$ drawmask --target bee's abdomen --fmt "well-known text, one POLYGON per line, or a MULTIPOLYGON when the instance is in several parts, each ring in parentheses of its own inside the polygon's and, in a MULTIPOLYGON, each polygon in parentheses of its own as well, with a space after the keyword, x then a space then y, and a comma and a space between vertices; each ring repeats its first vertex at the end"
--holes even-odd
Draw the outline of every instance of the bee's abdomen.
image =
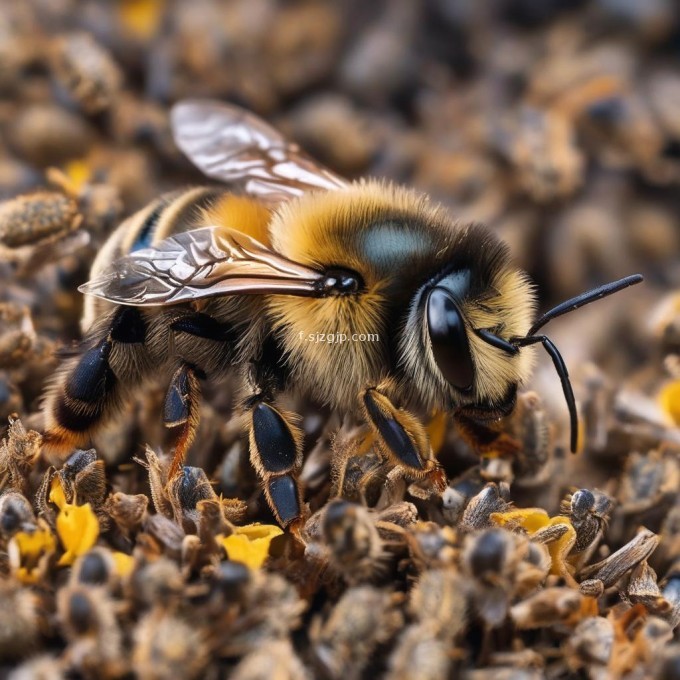
POLYGON ((177 191, 163 196, 159 199, 151 212, 147 214, 146 219, 136 223, 124 243, 125 254, 146 247, 150 247, 162 240, 177 233, 202 226, 202 215, 223 195, 228 193, 222 188, 198 187, 177 191))
MULTIPOLYGON (((77 353, 64 361, 45 400, 47 449, 59 454, 89 443, 91 437, 109 421, 120 414, 126 401, 147 382, 162 381, 178 369, 191 371, 192 375, 219 379, 233 370, 244 330, 258 323, 247 319, 257 319, 258 301, 235 298, 213 300, 201 311, 184 304, 149 309, 118 305, 93 297, 87 297, 81 325, 85 339, 77 353)), ((103 274, 113 261, 137 250, 154 247, 160 241, 180 232, 209 225, 243 226, 244 231, 264 239, 270 212, 252 200, 236 196, 223 189, 201 187, 183 190, 164 195, 127 219, 110 237, 96 258, 91 271, 93 277, 103 274)))
MULTIPOLYGON (((198 187, 179 190, 165 194, 126 220, 111 237, 105 247, 112 246, 107 262, 140 249, 151 247, 160 241, 177 233, 201 226, 201 214, 206 211, 223 195, 228 193, 222 188, 198 187)), ((100 258, 96 259, 92 274, 94 274, 100 258)))
MULTIPOLYGON (((103 274, 112 262, 134 251, 149 247, 162 240, 177 233, 200 226, 202 212, 207 210, 227 192, 220 188, 199 187, 180 190, 163 195, 126 219, 110 236, 95 259, 90 272, 90 278, 95 278, 103 274)), ((86 297, 81 325, 82 333, 87 333, 95 321, 111 309, 112 305, 94 297, 86 297)))

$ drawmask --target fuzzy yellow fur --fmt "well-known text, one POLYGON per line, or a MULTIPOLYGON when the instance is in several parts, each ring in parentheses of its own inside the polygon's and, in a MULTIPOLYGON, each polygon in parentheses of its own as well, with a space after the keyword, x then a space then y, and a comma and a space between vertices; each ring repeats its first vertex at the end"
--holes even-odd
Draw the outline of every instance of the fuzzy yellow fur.
POLYGON ((201 223, 209 226, 218 225, 236 229, 254 238, 264 245, 269 245, 269 225, 271 213, 264 205, 246 197, 229 193, 225 193, 209 208, 201 212, 201 223))
MULTIPOLYGON (((366 291, 357 296, 311 299, 277 296, 270 299, 269 310, 289 358, 296 383, 320 399, 333 405, 350 409, 362 387, 375 385, 387 376, 386 341, 397 330, 385 327, 386 288, 392 279, 398 281, 403 268, 433 266, 434 259, 469 227, 458 225, 438 206, 415 192, 379 182, 370 181, 354 184, 344 191, 310 194, 281 206, 272 218, 271 239, 274 249, 295 261, 316 267, 342 266, 357 271, 363 277, 366 291), (367 226, 390 218, 395 214, 419 224, 424 223, 432 242, 441 245, 428 260, 396 262, 391 270, 379 272, 363 255, 359 239, 367 226), (308 333, 353 333, 379 333, 381 342, 348 342, 337 344, 304 341, 308 333)), ((533 348, 525 348, 514 358, 477 337, 471 328, 498 328, 503 338, 526 334, 534 314, 534 295, 526 276, 514 267, 506 264, 498 267, 488 285, 488 295, 482 300, 466 300, 461 311, 469 327, 468 334, 476 370, 472 401, 500 403, 511 385, 524 382, 531 369, 533 348)), ((453 393, 439 371, 426 338, 427 329, 420 327, 405 333, 400 346, 401 359, 411 382, 400 387, 401 396, 418 393, 417 402, 427 408, 448 409, 465 401, 463 396, 453 393)))
POLYGON ((325 266, 339 262, 362 273, 369 285, 376 282, 369 279, 372 273, 366 266, 366 262, 353 247, 351 231, 359 225, 365 224, 385 213, 395 212, 417 214, 432 222, 438 222, 444 213, 439 206, 415 191, 383 182, 371 180, 356 183, 341 191, 308 194, 298 199, 282 205, 273 217, 270 229, 272 244, 275 250, 298 262, 312 266, 325 266), (338 231, 339 224, 343 228, 338 231))
POLYGON ((383 280, 367 264, 356 244, 356 226, 368 223, 390 210, 437 212, 435 208, 414 192, 377 182, 362 182, 342 191, 310 194, 281 206, 273 218, 270 230, 273 248, 295 261, 315 267, 326 267, 338 264, 359 272, 364 279, 367 290, 358 297, 335 297, 308 299, 277 296, 271 299, 269 307, 289 358, 296 383, 309 391, 322 401, 351 410, 355 408, 359 390, 365 386, 378 384, 388 375, 384 344, 389 329, 385 327, 384 310, 386 302, 383 280), (304 339, 310 333, 336 334, 341 333, 379 334, 382 343, 348 341, 344 343, 310 342, 304 339))

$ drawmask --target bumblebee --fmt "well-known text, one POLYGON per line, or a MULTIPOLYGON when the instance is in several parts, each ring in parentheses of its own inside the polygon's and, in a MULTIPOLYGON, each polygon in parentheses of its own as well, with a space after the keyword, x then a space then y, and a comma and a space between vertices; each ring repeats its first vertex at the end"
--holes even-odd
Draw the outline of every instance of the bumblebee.
POLYGON ((371 427, 371 444, 409 477, 444 490, 447 478, 433 454, 421 417, 441 410, 476 421, 496 418, 512 410, 518 388, 531 373, 533 344, 543 344, 560 374, 571 415, 573 449, 576 435, 576 410, 566 368, 555 345, 538 331, 548 320, 641 280, 635 275, 569 300, 534 322, 535 294, 527 275, 511 263, 507 246, 482 225, 457 223, 445 210, 412 190, 373 180, 349 183, 315 162, 260 119, 236 107, 209 101, 186 101, 175 106, 171 118, 175 143, 206 176, 243 189, 238 193, 218 186, 191 188, 163 196, 124 222, 111 236, 92 265, 91 280, 80 288, 87 294, 81 347, 64 363, 46 397, 46 442, 51 452, 69 452, 119 412, 132 391, 165 374, 169 382, 163 410, 164 423, 178 433, 170 475, 178 475, 197 428, 201 381, 236 375, 240 385, 239 403, 249 434, 251 462, 262 479, 265 497, 281 525, 301 525, 302 501, 298 476, 302 461, 302 435, 298 418, 281 407, 281 397, 293 389, 371 427), (321 336, 373 338, 373 342, 309 342, 321 336))

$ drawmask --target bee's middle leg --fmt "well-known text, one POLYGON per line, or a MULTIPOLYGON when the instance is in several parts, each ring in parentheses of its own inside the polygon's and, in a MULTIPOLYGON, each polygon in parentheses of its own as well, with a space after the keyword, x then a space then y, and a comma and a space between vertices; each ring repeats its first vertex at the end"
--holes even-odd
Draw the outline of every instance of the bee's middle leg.
POLYGON ((163 409, 163 420, 166 427, 178 430, 173 453, 173 458, 168 476, 171 480, 178 474, 188 451, 194 439, 199 422, 200 395, 199 373, 198 369, 186 363, 182 363, 173 375, 165 399, 163 409))
POLYGON ((196 434, 199 425, 201 394, 199 379, 205 379, 206 375, 215 376, 231 363, 235 341, 235 335, 231 325, 220 322, 207 314, 197 312, 184 314, 170 323, 174 353, 177 358, 178 366, 173 375, 166 393, 163 409, 163 422, 167 428, 174 430, 176 436, 169 476, 171 480, 178 474, 196 434))
POLYGON ((434 458, 425 427, 416 416, 401 408, 396 407, 379 386, 365 389, 361 396, 364 412, 367 420, 382 445, 382 449, 390 460, 399 467, 410 478, 416 480, 429 479, 436 490, 443 491, 447 485, 447 479, 444 470, 434 458))
POLYGON ((277 368, 277 348, 266 345, 265 358, 251 364, 250 395, 243 401, 249 435, 250 461, 262 481, 265 497, 278 522, 299 537, 302 521, 302 496, 299 478, 303 456, 303 433, 297 424, 298 417, 276 406, 274 395, 284 388, 284 381, 277 368))
POLYGON ((302 505, 300 483, 298 478, 302 463, 302 432, 294 422, 294 416, 276 407, 264 399, 252 397, 248 416, 249 427, 250 461, 262 480, 265 497, 277 520, 284 527, 299 523, 302 513, 302 505))

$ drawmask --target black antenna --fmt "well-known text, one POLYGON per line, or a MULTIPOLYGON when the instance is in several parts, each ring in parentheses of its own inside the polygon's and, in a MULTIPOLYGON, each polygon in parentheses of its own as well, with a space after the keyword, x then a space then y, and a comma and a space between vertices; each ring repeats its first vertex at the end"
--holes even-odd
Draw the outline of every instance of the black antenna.
POLYGON ((556 306, 541 316, 534 324, 527 334, 527 337, 534 336, 537 331, 553 319, 617 292, 630 286, 635 285, 643 281, 643 276, 639 274, 635 274, 607 284, 581 294, 575 297, 565 301, 556 306))
MULTIPOLYGON (((572 454, 576 452, 578 440, 578 418, 575 400, 566 365, 556 345, 545 335, 536 335, 537 331, 553 319, 595 301, 643 281, 643 275, 635 274, 599 287, 563 302, 542 315, 534 324, 525 337, 510 338, 510 344, 518 348, 534 344, 541 343, 551 358, 556 371, 561 381, 563 391, 569 412, 571 433, 570 440, 570 447, 572 454)), ((481 337, 491 344, 507 351, 507 348, 500 344, 499 339, 487 332, 482 336, 480 331, 481 337)))
POLYGON ((576 452, 578 440, 578 418, 576 404, 566 365, 556 345, 545 335, 538 336, 528 336, 524 338, 518 338, 515 343, 518 347, 541 343, 551 358, 562 385, 563 392, 567 403, 570 419, 570 449, 572 453, 576 452))

